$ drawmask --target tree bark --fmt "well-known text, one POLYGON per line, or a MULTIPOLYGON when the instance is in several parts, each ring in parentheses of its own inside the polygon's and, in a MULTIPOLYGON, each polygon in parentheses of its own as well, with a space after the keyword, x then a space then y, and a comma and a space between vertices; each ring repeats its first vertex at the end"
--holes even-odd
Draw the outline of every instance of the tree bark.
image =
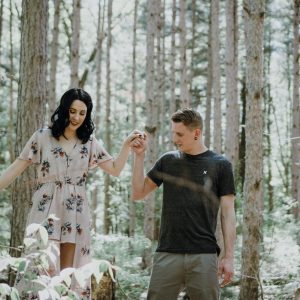
POLYGON ((213 118, 214 122, 213 141, 213 145, 214 149, 217 153, 221 153, 222 149, 222 136, 221 125, 222 121, 221 106, 221 94, 220 79, 221 75, 220 70, 220 63, 219 52, 220 48, 219 35, 219 0, 212 0, 211 3, 212 8, 211 11, 212 12, 211 19, 211 40, 212 62, 212 91, 214 103, 214 109, 213 118))
MULTIPOLYGON (((176 0, 173 0, 172 9, 172 21, 171 44, 171 48, 170 53, 171 51, 170 64, 171 64, 170 69, 170 80, 171 90, 170 109, 170 113, 171 115, 175 112, 176 108, 176 91, 175 93, 176 85, 176 71, 175 67, 176 55, 176 33, 177 29, 176 24, 176 0)), ((172 134, 170 134, 169 140, 170 140, 169 144, 169 148, 170 150, 174 149, 174 146, 172 140, 172 134)))
POLYGON ((182 108, 187 107, 189 107, 190 103, 189 89, 188 86, 187 65, 186 48, 187 48, 186 35, 185 14, 186 10, 185 7, 186 3, 185 0, 179 0, 180 8, 179 24, 180 40, 180 47, 179 45, 180 51, 180 104, 182 108))
POLYGON ((238 161, 239 133, 239 117, 238 94, 238 55, 237 51, 238 47, 238 30, 237 7, 237 0, 226 0, 226 51, 225 55, 226 63, 225 71, 226 73, 226 96, 227 100, 226 111, 226 126, 225 149, 225 156, 231 161, 234 171, 236 171, 238 161))
MULTIPOLYGON (((47 56, 47 37, 48 15, 48 0, 34 1, 36 2, 23 0, 22 5, 21 40, 20 69, 20 75, 19 80, 17 121, 15 151, 16 156, 20 153, 24 146, 35 130, 41 127, 43 123, 43 117, 45 114, 46 82, 47 56)), ((15 247, 22 246, 27 216, 30 207, 34 178, 35 178, 33 170, 29 169, 22 174, 15 182, 12 193, 12 204, 13 208, 11 220, 11 235, 10 246, 15 247)), ((10 250, 11 255, 15 256, 19 255, 18 251, 10 250)))
POLYGON ((56 107, 57 100, 56 97, 56 75, 57 71, 58 55, 59 41, 58 43, 59 31, 60 10, 60 6, 61 0, 55 0, 54 3, 55 4, 54 11, 54 20, 52 32, 51 54, 50 59, 50 74, 49 89, 48 108, 49 112, 48 114, 49 118, 53 114, 56 107))
POLYGON ((13 138, 14 126, 15 117, 14 116, 14 97, 13 93, 14 87, 14 63, 13 42, 13 37, 12 33, 13 29, 13 17, 12 0, 10 0, 9 4, 10 10, 9 30, 10 48, 9 61, 10 59, 10 66, 9 87, 9 109, 8 113, 9 117, 8 132, 8 148, 10 156, 10 160, 11 164, 15 159, 14 148, 13 138))
POLYGON ((261 237, 262 217, 263 189, 263 139, 262 130, 263 126, 262 121, 263 83, 263 41, 264 9, 264 0, 244 0, 243 5, 245 35, 246 55, 246 100, 247 104, 246 119, 246 164, 244 194, 243 234, 242 259, 242 278, 239 299, 244 300, 253 300, 259 298, 259 286, 260 282, 259 271, 259 262, 261 237))
POLYGON ((70 87, 77 88, 79 85, 79 77, 78 73, 79 63, 79 51, 80 29, 80 10, 81 0, 73 0, 73 5, 72 26, 72 32, 71 53, 71 78, 70 87))
MULTIPOLYGON (((108 0, 107 20, 108 24, 107 31, 107 39, 106 52, 107 56, 106 61, 106 104, 105 127, 105 145, 108 152, 111 153, 112 146, 111 143, 111 80, 110 57, 110 51, 112 40, 112 10, 113 0, 108 0)), ((108 234, 110 229, 112 225, 111 220, 109 213, 110 204, 111 200, 111 195, 109 189, 111 182, 109 175, 106 174, 105 177, 104 190, 105 194, 104 207, 104 234, 108 234)))
POLYGON ((205 144, 208 148, 210 147, 211 139, 211 113, 212 91, 212 47, 211 43, 212 37, 212 5, 210 5, 209 23, 208 36, 208 47, 207 51, 208 55, 207 62, 208 60, 207 67, 207 79, 206 100, 206 104, 205 119, 204 134, 205 144))
MULTIPOLYGON (((146 76, 146 91, 147 113, 146 129, 148 136, 148 141, 150 146, 147 152, 147 161, 146 165, 149 169, 153 165, 157 157, 157 128, 158 104, 155 100, 154 90, 155 74, 155 68, 154 70, 155 62, 155 40, 156 32, 157 24, 156 26, 157 19, 156 14, 157 0, 148 1, 147 30, 147 47, 146 76)), ((155 239, 154 238, 155 220, 155 200, 154 193, 152 193, 146 197, 144 210, 145 210, 144 228, 144 232, 145 236, 151 240, 155 239)))
POLYGON ((292 165, 291 163, 292 187, 292 196, 295 202, 297 202, 297 206, 294 210, 294 214, 296 219, 300 220, 300 215, 299 211, 300 207, 300 200, 298 188, 300 179, 299 174, 300 169, 298 164, 300 160, 300 138, 299 140, 300 132, 300 120, 299 113, 300 115, 299 80, 299 12, 300 0, 294 0, 294 15, 293 26, 294 30, 293 51, 293 94, 292 117, 292 150, 291 157, 292 165))
MULTIPOLYGON (((131 112, 132 120, 132 128, 136 128, 136 92, 137 88, 136 79, 136 58, 137 36, 137 22, 138 12, 139 0, 135 0, 134 9, 133 33, 133 37, 132 58, 132 108, 131 112)), ((130 199, 129 200, 129 237, 133 237, 135 233, 136 221, 136 206, 135 202, 130 199)))

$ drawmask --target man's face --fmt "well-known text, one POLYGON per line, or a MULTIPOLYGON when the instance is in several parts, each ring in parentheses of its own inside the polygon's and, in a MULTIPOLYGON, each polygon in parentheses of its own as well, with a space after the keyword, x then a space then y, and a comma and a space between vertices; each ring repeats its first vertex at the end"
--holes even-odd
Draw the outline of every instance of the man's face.
POLYGON ((189 128, 182 123, 178 123, 172 122, 172 135, 173 143, 177 146, 179 150, 186 153, 190 153, 192 150, 195 144, 195 139, 194 141, 195 134, 195 130, 193 130, 189 128))

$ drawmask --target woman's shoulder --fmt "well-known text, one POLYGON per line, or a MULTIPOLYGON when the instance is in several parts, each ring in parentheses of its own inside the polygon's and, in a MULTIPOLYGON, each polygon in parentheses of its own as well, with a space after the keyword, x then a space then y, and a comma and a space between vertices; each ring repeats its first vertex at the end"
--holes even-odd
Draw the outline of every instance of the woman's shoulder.
POLYGON ((52 136, 52 133, 50 128, 46 127, 42 128, 37 129, 33 135, 34 135, 39 139, 48 138, 52 136))

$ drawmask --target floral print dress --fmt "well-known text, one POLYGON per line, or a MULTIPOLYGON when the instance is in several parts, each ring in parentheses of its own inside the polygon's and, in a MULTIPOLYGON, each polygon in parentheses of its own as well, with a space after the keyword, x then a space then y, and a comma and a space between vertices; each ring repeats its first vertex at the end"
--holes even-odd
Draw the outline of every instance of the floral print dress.
MULTIPOLYGON (((90 213, 86 194, 85 185, 89 169, 93 168, 102 163, 112 158, 93 136, 84 145, 79 140, 72 150, 68 153, 60 146, 59 141, 52 136, 50 129, 40 129, 33 134, 21 153, 18 158, 24 160, 30 161, 37 165, 37 186, 32 199, 32 207, 28 218, 27 225, 34 223, 40 223, 45 227, 49 235, 49 239, 61 243, 75 243, 76 245, 73 267, 77 268, 82 266, 90 261, 90 213), (47 217, 51 214, 55 214, 58 219, 57 221, 47 217)), ((80 291, 83 299, 90 299, 89 284, 86 289, 80 291)))

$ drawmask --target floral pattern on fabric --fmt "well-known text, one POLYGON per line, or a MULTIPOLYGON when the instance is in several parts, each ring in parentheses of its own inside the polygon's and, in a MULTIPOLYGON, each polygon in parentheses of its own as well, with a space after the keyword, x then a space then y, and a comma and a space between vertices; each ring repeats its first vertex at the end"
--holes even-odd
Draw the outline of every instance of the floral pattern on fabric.
MULTIPOLYGON (((28 217, 27 225, 34 223, 39 223, 43 225, 47 231, 50 240, 57 241, 61 243, 76 243, 74 261, 74 267, 78 268, 90 262, 90 212, 86 195, 85 184, 87 180, 89 170, 106 161, 112 158, 95 138, 91 137, 87 143, 75 145, 71 152, 67 155, 63 148, 59 143, 52 135, 50 129, 42 129, 35 132, 30 139, 19 156, 19 159, 26 160, 31 162, 37 164, 37 182, 32 199, 32 205, 30 213, 28 217), (49 218, 50 214, 54 214, 57 218, 49 218)), ((90 299, 90 293, 87 286, 85 299, 90 299)))

